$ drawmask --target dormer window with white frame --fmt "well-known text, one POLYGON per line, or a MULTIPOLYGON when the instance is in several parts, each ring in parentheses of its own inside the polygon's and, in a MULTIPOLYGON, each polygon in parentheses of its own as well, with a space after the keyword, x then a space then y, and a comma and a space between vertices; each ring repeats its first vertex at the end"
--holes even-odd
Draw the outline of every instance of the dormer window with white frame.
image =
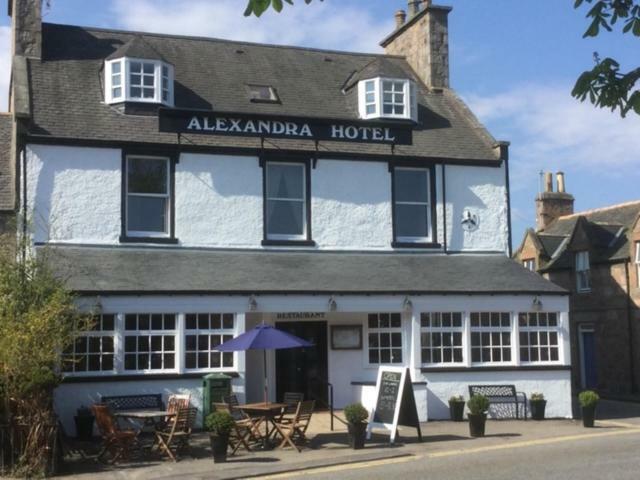
POLYGON ((174 102, 174 69, 172 65, 159 60, 148 60, 124 57, 113 60, 106 60, 105 65, 105 100, 107 104, 112 104, 126 102, 152 103, 173 106, 174 102))
POLYGON ((360 118, 367 119, 383 118, 400 119, 409 119, 417 121, 417 107, 416 86, 414 82, 408 79, 399 79, 379 77, 360 81, 358 85, 359 107, 360 118))

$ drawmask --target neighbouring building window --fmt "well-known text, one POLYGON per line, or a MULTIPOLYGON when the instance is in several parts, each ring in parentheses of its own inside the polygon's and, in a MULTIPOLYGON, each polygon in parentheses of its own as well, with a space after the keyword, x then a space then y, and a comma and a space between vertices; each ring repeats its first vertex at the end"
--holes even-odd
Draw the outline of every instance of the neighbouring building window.
POLYGON ((306 181, 306 163, 301 163, 266 162, 266 190, 265 194, 266 218, 266 238, 272 240, 303 240, 307 239, 308 220, 307 215, 307 206, 308 196, 306 181))
POLYGON ((177 327, 175 314, 125 314, 124 356, 124 369, 130 371, 145 371, 174 370, 176 366, 176 341, 177 327))
POLYGON ((169 235, 170 199, 171 194, 170 181, 170 160, 166 158, 139 156, 128 156, 126 164, 126 233, 130 236, 153 237, 163 237, 169 235))
POLYGON ((518 314, 519 335, 520 343, 520 358, 521 362, 555 362, 559 361, 559 335, 558 314, 551 312, 529 312, 518 314))
POLYGON ((374 313, 368 315, 368 358, 369 364, 399 364, 403 363, 403 349, 401 315, 400 313, 374 313))
POLYGON ((394 187, 394 237, 396 242, 417 243, 430 243, 432 239, 432 213, 430 180, 430 169, 396 167, 393 175, 394 187))
POLYGON ((527 259, 523 260, 523 266, 527 269, 535 272, 535 259, 527 259))
POLYGON ((105 65, 105 99, 108 104, 124 102, 155 103, 173 106, 174 100, 174 70, 173 65, 157 60, 134 59, 125 57, 107 61, 105 65))
POLYGON ((235 331, 235 315, 231 313, 197 313, 190 313, 185 315, 185 368, 190 370, 199 369, 234 368, 234 352, 220 352, 213 350, 219 345, 233 338, 235 331))
POLYGON ((63 354, 63 371, 66 373, 82 373, 115 372, 115 363, 114 359, 115 349, 114 341, 115 333, 115 315, 111 314, 103 314, 95 317, 93 329, 76 337, 74 342, 70 349, 63 354))
POLYGON ((376 118, 384 118, 407 119, 417 120, 417 102, 416 87, 414 82, 408 79, 396 78, 384 78, 379 77, 360 81, 358 85, 359 105, 359 111, 361 118, 367 119, 376 118))
POLYGON ((470 316, 471 346, 471 359, 473 363, 494 363, 511 362, 511 317, 509 312, 472 312, 470 316))
POLYGON ((640 242, 636 242, 635 245, 635 258, 636 270, 637 282, 637 286, 640 287, 640 242))
POLYGON ((590 273, 590 267, 589 252, 587 251, 576 252, 575 260, 576 264, 576 272, 577 292, 587 292, 591 290, 590 273))
POLYGON ((454 364, 463 362, 463 336, 464 332, 463 323, 463 314, 458 312, 450 313, 428 312, 430 313, 421 313, 421 350, 422 364, 454 364))

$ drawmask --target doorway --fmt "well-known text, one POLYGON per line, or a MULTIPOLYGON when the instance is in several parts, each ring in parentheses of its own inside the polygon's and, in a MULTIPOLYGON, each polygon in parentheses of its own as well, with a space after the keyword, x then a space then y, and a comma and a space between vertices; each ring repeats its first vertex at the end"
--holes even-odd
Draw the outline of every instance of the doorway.
POLYGON ((292 334, 313 343, 313 347, 303 348, 282 349, 276 351, 276 384, 277 400, 281 401, 285 392, 300 392, 304 394, 305 400, 315 399, 317 407, 324 408, 328 405, 327 391, 328 371, 327 321, 305 321, 303 322, 276 322, 276 328, 292 334))
POLYGON ((593 389, 597 388, 596 350, 595 339, 595 331, 593 325, 580 325, 579 330, 580 363, 581 371, 581 385, 583 389, 593 389))

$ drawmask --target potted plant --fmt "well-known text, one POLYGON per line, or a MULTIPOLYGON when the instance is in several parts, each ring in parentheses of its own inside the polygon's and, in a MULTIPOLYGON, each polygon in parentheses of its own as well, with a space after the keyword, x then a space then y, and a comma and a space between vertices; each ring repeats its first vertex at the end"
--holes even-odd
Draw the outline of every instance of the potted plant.
POLYGON ((582 408, 583 427, 594 427, 595 415, 596 408, 600 398, 596 392, 589 390, 579 393, 579 402, 582 408))
POLYGON ((487 414, 490 403, 488 398, 483 395, 473 395, 467 402, 467 406, 469 410, 468 416, 469 422, 470 437, 483 437, 485 434, 485 426, 487 414))
POLYGON ((457 422, 462 422, 463 420, 465 401, 464 397, 461 395, 455 395, 449 398, 449 402, 450 416, 452 421, 457 422))
POLYGON ((227 451, 229 443, 229 438, 231 431, 234 427, 235 423, 233 418, 230 413, 223 411, 217 411, 208 415, 205 419, 205 428, 209 433, 214 462, 219 463, 226 462, 227 456, 227 451))
POLYGON ((74 418, 76 429, 76 435, 78 440, 87 441, 91 441, 93 434, 93 427, 95 418, 90 409, 84 406, 82 406, 77 409, 76 417, 75 415, 74 418))
POLYGON ((354 449, 363 449, 365 443, 369 413, 365 407, 360 403, 354 403, 344 407, 344 413, 348 423, 349 445, 354 449))
POLYGON ((546 401, 542 393, 532 393, 530 398, 531 418, 534 420, 544 420, 545 414, 546 401))

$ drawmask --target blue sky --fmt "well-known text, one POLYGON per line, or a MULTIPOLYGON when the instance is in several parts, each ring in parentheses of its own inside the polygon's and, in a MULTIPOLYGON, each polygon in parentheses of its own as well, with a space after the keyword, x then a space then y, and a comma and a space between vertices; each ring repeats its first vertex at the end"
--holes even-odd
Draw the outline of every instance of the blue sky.
MULTIPOLYGON (((626 119, 575 101, 569 94, 575 78, 592 64, 593 51, 598 51, 601 57, 615 56, 625 68, 638 63, 639 39, 626 35, 604 33, 596 39, 581 39, 588 22, 583 18, 587 10, 573 10, 573 0, 443 0, 439 3, 455 7, 450 16, 451 77, 453 86, 497 139, 511 141, 512 192, 514 247, 519 243, 524 229, 534 224, 534 198, 538 190, 540 170, 565 171, 567 178, 567 190, 576 197, 576 210, 583 210, 640 198, 637 186, 640 181, 640 116, 631 116, 626 119)), ((45 12, 45 21, 50 22, 198 35, 346 50, 379 51, 377 44, 393 27, 393 13, 400 8, 406 8, 405 0, 327 0, 304 6, 302 0, 279 15, 271 12, 259 19, 242 17, 245 0, 51 0, 51 8, 45 12)), ((5 109, 9 50, 9 19, 4 16, 0 22, 0 109, 5 109)))

